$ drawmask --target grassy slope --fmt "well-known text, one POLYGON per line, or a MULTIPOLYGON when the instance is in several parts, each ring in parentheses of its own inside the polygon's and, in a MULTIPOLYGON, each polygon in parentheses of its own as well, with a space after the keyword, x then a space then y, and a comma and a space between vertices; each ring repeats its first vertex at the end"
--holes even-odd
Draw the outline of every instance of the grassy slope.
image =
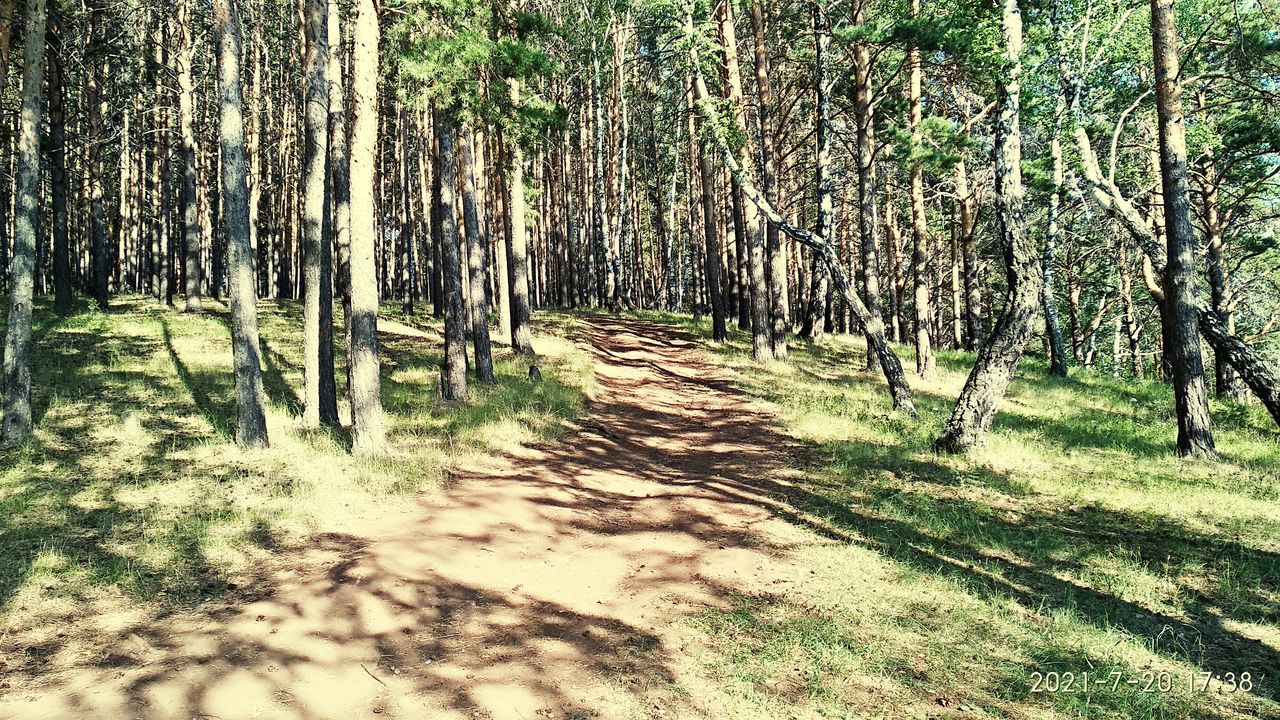
MULTIPOLYGON (((922 416, 917 423, 891 413, 881 377, 864 373, 862 342, 840 337, 823 349, 796 343, 789 363, 758 367, 749 360, 749 339, 736 334, 729 345, 713 350, 744 391, 771 402, 783 427, 811 449, 796 464, 805 477, 788 498, 790 520, 813 531, 795 543, 794 560, 813 580, 768 597, 744 597, 733 610, 710 609, 693 623, 707 635, 706 667, 723 687, 723 705, 734 717, 932 717, 1161 718, 1280 717, 1280 439, 1260 407, 1214 406, 1222 463, 1184 462, 1171 455, 1175 432, 1170 388, 1079 373, 1066 381, 1048 377, 1042 364, 1029 358, 1003 407, 987 447, 967 458, 940 457, 930 451, 973 360, 971 355, 941 352, 938 382, 913 382, 922 416), (1112 671, 1146 685, 1145 673, 1171 673, 1172 692, 1147 692, 1124 685, 1071 693, 1032 693, 1036 672, 1086 672, 1110 680, 1112 671), (1218 679, 1202 690, 1200 673, 1251 672, 1254 693, 1230 693, 1218 679)), ((706 335, 708 328, 684 318, 663 317, 706 335)), ((910 349, 899 348, 910 368, 910 349)))
MULTIPOLYGON (((302 542, 314 531, 337 531, 404 503, 411 492, 437 484, 448 466, 469 456, 558 432, 561 420, 579 412, 590 375, 588 358, 566 341, 549 335, 536 338, 545 381, 531 388, 523 365, 503 350, 497 357, 498 385, 472 388, 472 403, 458 407, 443 405, 435 393, 440 355, 436 333, 421 338, 407 326, 383 339, 383 389, 393 451, 389 458, 370 463, 349 456, 344 432, 303 431, 292 417, 300 411, 302 326, 297 304, 262 303, 259 309, 272 449, 244 455, 229 443, 234 416, 226 307, 195 317, 159 308, 147 299, 125 298, 108 314, 88 310, 60 319, 43 307, 37 312, 36 439, 23 448, 0 452, 0 634, 38 651, 27 663, 58 652, 69 622, 84 636, 84 623, 133 622, 146 615, 222 597, 232 600, 251 579, 256 558, 302 542)), ((340 392, 346 370, 338 367, 340 392)), ((406 320, 430 326, 427 318, 406 320)))

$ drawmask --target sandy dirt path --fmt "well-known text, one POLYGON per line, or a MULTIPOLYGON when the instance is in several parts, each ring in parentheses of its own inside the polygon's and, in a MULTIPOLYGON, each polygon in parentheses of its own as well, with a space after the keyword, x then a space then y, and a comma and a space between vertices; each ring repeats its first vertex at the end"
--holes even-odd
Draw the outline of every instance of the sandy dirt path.
POLYGON ((365 536, 322 535, 308 552, 266 573, 257 601, 162 620, 105 639, 99 661, 0 700, 0 718, 465 718, 712 717, 687 645, 693 632, 682 619, 708 605, 724 606, 787 578, 785 552, 777 542, 785 525, 770 508, 769 491, 785 488, 784 443, 759 408, 754 408, 698 350, 696 341, 668 327, 629 320, 583 320, 576 337, 598 357, 597 392, 586 417, 560 441, 455 472, 449 485, 365 536))

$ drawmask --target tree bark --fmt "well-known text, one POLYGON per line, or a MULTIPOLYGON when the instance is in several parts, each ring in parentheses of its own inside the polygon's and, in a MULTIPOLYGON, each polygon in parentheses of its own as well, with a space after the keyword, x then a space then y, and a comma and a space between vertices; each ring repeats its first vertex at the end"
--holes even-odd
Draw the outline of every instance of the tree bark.
MULTIPOLYGON (((857 133, 857 155, 859 222, 861 261, 862 296, 870 314, 883 324, 883 312, 881 300, 881 282, 879 264, 879 211, 876 192, 875 159, 876 149, 872 79, 872 62, 870 50, 865 42, 858 42, 853 46, 854 110, 857 133)), ((862 0, 854 0, 854 26, 865 25, 867 3, 862 0)), ((867 371, 875 372, 878 368, 878 359, 875 353, 867 352, 867 371)), ((900 340, 900 332, 894 332, 894 338, 900 340)), ((890 247, 890 253, 896 252, 896 247, 890 247)), ((893 316, 896 324, 897 312, 893 316)))
MULTIPOLYGON (((522 355, 533 356, 531 321, 531 308, 529 288, 528 245, 525 214, 524 156, 519 137, 509 135, 505 140, 505 148, 508 156, 507 177, 507 211, 510 217, 511 231, 507 239, 509 292, 511 304, 511 345, 515 353, 522 355)), ((513 78, 507 78, 509 97, 513 106, 519 107, 521 102, 519 81, 513 78)), ((608 297, 613 298, 617 290, 616 262, 610 261, 608 274, 612 279, 607 287, 608 297)))
MULTIPOLYGON (((922 114, 922 90, 923 74, 919 48, 913 42, 908 51, 909 79, 908 97, 909 111, 909 126, 913 151, 910 161, 910 198, 912 225, 912 253, 914 322, 913 326, 916 355, 916 373, 925 380, 936 376, 936 361, 930 340, 931 326, 930 318, 931 302, 927 262, 928 252, 928 230, 924 199, 923 162, 919 155, 923 141, 922 114)), ((918 18, 920 11, 920 0, 911 0, 910 11, 912 18, 918 18)))
MULTIPOLYGON (((761 177, 764 200, 776 205, 778 195, 773 122, 773 95, 769 77, 769 67, 765 20, 762 0, 751 0, 751 18, 753 33, 754 66, 757 89, 757 111, 760 140, 761 177)), ((787 356, 787 337, 790 331, 787 253, 778 229, 770 224, 766 224, 767 282, 769 291, 772 349, 773 356, 779 360, 787 356)))
POLYGON ((268 436, 265 416, 252 251, 249 244, 249 214, 244 151, 243 110, 240 81, 241 32, 239 19, 231 0, 212 0, 214 23, 217 39, 220 120, 219 129, 222 158, 222 177, 225 221, 228 240, 233 363, 238 418, 236 441, 243 448, 267 447, 268 436))
POLYGON ((332 256, 328 196, 326 185, 328 161, 329 87, 327 76, 328 55, 328 13, 326 0, 303 0, 304 59, 303 70, 306 85, 304 94, 303 242, 302 252, 304 345, 304 404, 303 423, 305 427, 337 426, 338 418, 332 352, 325 352, 325 345, 332 349, 332 256))
POLYGON ((1155 72, 1167 254, 1167 262, 1163 280, 1170 323, 1169 334, 1178 425, 1178 451, 1182 456, 1211 457, 1216 456, 1198 328, 1196 285, 1196 238, 1191 224, 1187 177, 1187 155, 1180 81, 1174 0, 1151 0, 1151 26, 1155 72))
MULTIPOLYGON (((343 78, 344 62, 341 16, 339 0, 329 0, 327 10, 327 42, 330 55, 328 65, 328 176, 331 216, 331 229, 336 287, 342 302, 344 346, 351 347, 351 319, 350 242, 351 219, 350 194, 350 174, 346 114, 346 86, 343 78)), ((348 395, 351 388, 351 366, 348 362, 346 372, 348 395)))
MULTIPOLYGON (((88 148, 90 217, 91 291, 99 309, 106 311, 109 302, 111 259, 108 252, 107 221, 104 201, 105 191, 104 145, 106 102, 101 98, 103 60, 95 55, 86 59, 89 64, 86 92, 86 102, 88 118, 88 148)), ((102 20, 98 10, 95 6, 91 11, 93 43, 96 50, 103 33, 102 20)), ((128 153, 126 141, 121 152, 128 153)))
POLYGON ((976 240, 975 193, 970 186, 965 160, 961 159, 954 168, 954 178, 959 207, 959 218, 963 259, 962 267, 965 302, 965 350, 977 351, 985 341, 985 329, 983 325, 981 285, 979 274, 976 240))
MULTIPOLYGON (((815 38, 815 70, 814 77, 816 104, 817 148, 815 185, 817 189, 818 209, 816 235, 825 238, 834 238, 835 213, 834 208, 835 183, 830 149, 832 130, 830 114, 829 75, 829 56, 830 34, 829 22, 820 6, 815 4, 812 12, 815 38)), ((812 256, 811 279, 807 310, 800 335, 815 343, 822 343, 828 310, 827 299, 830 274, 821 256, 815 252, 812 256)))
POLYGON ((459 141, 461 160, 463 211, 468 253, 472 332, 477 379, 486 384, 495 383, 489 329, 489 293, 486 280, 486 271, 488 264, 488 242, 481 229, 477 207, 476 169, 474 158, 475 133, 471 132, 459 141))
MULTIPOLYGON (((769 301, 769 289, 766 279, 766 228, 754 204, 742 202, 741 189, 737 188, 735 195, 740 206, 745 227, 747 289, 749 293, 749 324, 752 334, 753 358, 758 362, 767 362, 775 357, 769 301)), ((753 178, 757 154, 753 135, 748 128, 732 2, 720 5, 720 24, 725 56, 725 66, 730 103, 734 110, 733 119, 738 133, 744 138, 740 163, 748 178, 753 178)), ((785 353, 785 336, 782 342, 785 353)))
POLYGON ((989 429, 1022 355, 1031 331, 1031 323, 1041 299, 1043 277, 1035 249, 1026 232, 1021 166, 1020 95, 1022 40, 1022 20, 1017 0, 1002 0, 1002 38, 1004 42, 1004 81, 1000 88, 1000 107, 995 136, 996 202, 1000 234, 1006 255, 1009 295, 988 341, 981 350, 942 435, 934 444, 942 452, 965 452, 980 445, 989 429))
POLYGON ((11 295, 6 333, 4 360, 4 410, 2 428, 3 443, 8 447, 25 442, 32 435, 32 307, 35 267, 40 178, 40 138, 43 103, 45 59, 46 0, 28 0, 26 37, 16 165, 13 253, 10 263, 10 287, 11 295))
MULTIPOLYGON (((1230 274, 1225 257, 1225 244, 1223 223, 1220 208, 1220 191, 1216 165, 1212 148, 1208 148, 1201 162, 1200 183, 1206 241, 1211 304, 1212 308, 1224 321, 1228 332, 1234 333, 1234 307, 1235 301, 1230 274)), ((1237 374, 1228 362, 1225 354, 1215 350, 1215 394, 1221 399, 1242 400, 1243 390, 1237 374)))
POLYGON ((1042 259, 1043 287, 1042 307, 1045 319, 1045 328, 1049 346, 1050 372, 1053 376, 1064 377, 1068 376, 1068 361, 1058 314, 1054 282, 1054 267, 1057 242, 1060 234, 1062 192, 1065 177, 1061 143, 1061 132, 1066 113, 1066 102, 1061 93, 1057 93, 1053 133, 1051 145, 1052 179, 1053 185, 1049 203, 1045 246, 1042 259))
POLYGON ((49 48, 48 69, 48 152, 50 176, 53 252, 53 274, 56 309, 62 313, 68 312, 73 305, 71 266, 69 240, 65 129, 66 119, 65 107, 64 48, 58 31, 59 15, 56 4, 53 11, 48 13, 47 30, 49 48))
POLYGON ((443 399, 451 401, 464 401, 467 397, 465 311, 462 287, 463 282, 455 205, 457 173, 455 149, 456 122, 448 110, 436 113, 434 125, 439 146, 440 166, 439 218, 441 227, 445 302, 445 345, 441 381, 441 392, 443 399))
POLYGON ((192 23, 191 0, 181 0, 178 21, 180 37, 180 44, 176 59, 178 73, 178 96, 181 149, 182 186, 180 199, 183 228, 185 311, 193 313, 201 312, 201 241, 197 200, 196 144, 194 126, 195 89, 192 74, 192 63, 195 50, 192 23))
POLYGON ((349 391, 352 408, 355 450, 368 455, 385 451, 385 420, 382 408, 378 329, 379 294, 375 258, 378 229, 374 208, 379 67, 378 52, 380 33, 376 7, 373 0, 356 0, 353 26, 352 85, 352 113, 349 156, 350 172, 350 244, 351 328, 348 348, 351 380, 349 391))

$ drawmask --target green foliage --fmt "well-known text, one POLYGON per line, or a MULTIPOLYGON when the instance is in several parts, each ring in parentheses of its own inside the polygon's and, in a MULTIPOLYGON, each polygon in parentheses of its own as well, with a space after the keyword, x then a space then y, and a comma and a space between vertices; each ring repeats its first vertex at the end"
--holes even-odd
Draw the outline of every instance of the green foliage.
POLYGON ((526 82, 548 78, 561 70, 559 64, 552 60, 540 43, 557 34, 557 29, 546 15, 521 11, 513 12, 500 5, 479 0, 404 0, 398 7, 400 19, 387 34, 387 45, 394 48, 401 98, 410 103, 435 106, 458 115, 460 120, 500 125, 513 131, 518 139, 561 125, 564 113, 550 100, 534 95, 513 104, 505 82, 510 79, 526 82))

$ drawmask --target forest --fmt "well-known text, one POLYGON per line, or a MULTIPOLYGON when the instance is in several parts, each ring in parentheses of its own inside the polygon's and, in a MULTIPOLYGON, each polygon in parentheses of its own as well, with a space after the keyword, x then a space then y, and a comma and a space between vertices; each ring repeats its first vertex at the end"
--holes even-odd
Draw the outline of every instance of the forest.
POLYGON ((1116 718, 1280 718, 1280 5, 1274 0, 322 0, 0 0, 0 296, 5 297, 0 475, 0 718, 1116 718))

